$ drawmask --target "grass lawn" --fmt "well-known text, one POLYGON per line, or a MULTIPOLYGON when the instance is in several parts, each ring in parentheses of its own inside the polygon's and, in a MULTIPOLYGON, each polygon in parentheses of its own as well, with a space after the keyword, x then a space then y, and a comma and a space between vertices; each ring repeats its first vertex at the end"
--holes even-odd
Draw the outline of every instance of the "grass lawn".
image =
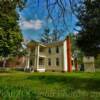
POLYGON ((80 72, 76 73, 75 72, 71 73, 51 72, 40 73, 32 72, 34 73, 21 72, 11 71, 13 72, 4 73, 0 73, 0 100, 100 100, 100 73, 84 73, 80 72))

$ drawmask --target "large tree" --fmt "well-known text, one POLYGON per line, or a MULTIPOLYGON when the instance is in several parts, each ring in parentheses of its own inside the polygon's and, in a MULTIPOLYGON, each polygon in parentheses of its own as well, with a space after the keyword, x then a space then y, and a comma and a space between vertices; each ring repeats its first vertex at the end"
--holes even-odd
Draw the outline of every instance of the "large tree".
POLYGON ((17 54, 21 47, 22 37, 22 33, 21 35, 19 27, 18 25, 18 21, 17 23, 18 19, 18 14, 16 12, 16 8, 17 6, 20 7, 21 10, 23 6, 23 2, 20 1, 22 0, 13 0, 15 1, 11 0, 1 0, 0 3, 0 57, 1 55, 4 59, 3 67, 4 65, 5 67, 6 59, 9 55, 13 55, 17 54))
POLYGON ((55 42, 61 40, 61 39, 63 36, 63 31, 59 29, 60 30, 56 29, 53 29, 51 32, 51 30, 47 28, 43 30, 45 31, 42 33, 40 41, 44 43, 50 43, 55 42))
POLYGON ((76 15, 78 19, 79 20, 77 24, 81 29, 79 30, 79 34, 77 36, 77 44, 80 49, 81 47, 81 50, 86 54, 84 55, 91 56, 97 56, 95 55, 100 54, 100 0, 84 0, 76 7, 75 11, 76 9, 76 15))

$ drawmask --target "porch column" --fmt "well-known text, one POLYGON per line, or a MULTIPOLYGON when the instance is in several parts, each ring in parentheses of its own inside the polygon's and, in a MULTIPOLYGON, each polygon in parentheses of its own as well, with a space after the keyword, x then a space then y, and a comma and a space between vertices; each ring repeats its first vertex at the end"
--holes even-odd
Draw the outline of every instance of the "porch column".
POLYGON ((25 68, 28 69, 30 68, 30 50, 28 50, 28 54, 26 60, 26 64, 25 68))
POLYGON ((35 48, 35 52, 34 59, 35 57, 34 62, 34 69, 38 68, 37 67, 37 45, 35 48))
POLYGON ((66 39, 63 44, 63 53, 64 61, 63 59, 64 64, 64 68, 63 71, 66 72, 67 72, 68 68, 67 70, 67 63, 68 65, 67 60, 67 48, 66 41, 67 43, 66 39))
POLYGON ((39 48, 40 48, 38 44, 36 51, 37 52, 36 63, 36 67, 38 70, 39 66, 39 48))

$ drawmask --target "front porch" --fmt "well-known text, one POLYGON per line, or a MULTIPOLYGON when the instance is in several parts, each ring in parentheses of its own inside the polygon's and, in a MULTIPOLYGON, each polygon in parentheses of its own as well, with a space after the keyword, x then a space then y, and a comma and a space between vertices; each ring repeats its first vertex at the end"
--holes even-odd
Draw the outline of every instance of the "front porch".
POLYGON ((25 69, 33 69, 33 71, 45 72, 45 61, 46 57, 45 52, 45 46, 43 45, 38 44, 36 45, 37 44, 33 45, 32 44, 31 48, 28 49, 28 54, 26 58, 27 58, 25 69))

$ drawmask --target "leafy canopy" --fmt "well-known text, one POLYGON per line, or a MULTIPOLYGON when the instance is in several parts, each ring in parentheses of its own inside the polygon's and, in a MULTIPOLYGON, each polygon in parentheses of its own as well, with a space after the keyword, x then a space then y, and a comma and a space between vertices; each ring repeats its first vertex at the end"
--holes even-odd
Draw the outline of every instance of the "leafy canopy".
POLYGON ((16 7, 19 6, 22 10, 23 5, 23 2, 19 0, 13 0, 15 1, 11 0, 1 0, 0 3, 0 56, 7 57, 8 55, 12 55, 15 54, 20 50, 21 46, 22 38, 22 33, 21 35, 20 30, 17 22, 18 18, 18 14, 16 12, 16 7))
POLYGON ((81 30, 79 30, 79 33, 77 37, 77 44, 80 49, 81 47, 81 50, 86 54, 84 55, 91 56, 95 56, 99 54, 100 54, 100 0, 94 0, 90 2, 90 1, 87 0, 82 2, 79 4, 81 5, 76 7, 77 17, 79 21, 76 25, 81 27, 81 30))

